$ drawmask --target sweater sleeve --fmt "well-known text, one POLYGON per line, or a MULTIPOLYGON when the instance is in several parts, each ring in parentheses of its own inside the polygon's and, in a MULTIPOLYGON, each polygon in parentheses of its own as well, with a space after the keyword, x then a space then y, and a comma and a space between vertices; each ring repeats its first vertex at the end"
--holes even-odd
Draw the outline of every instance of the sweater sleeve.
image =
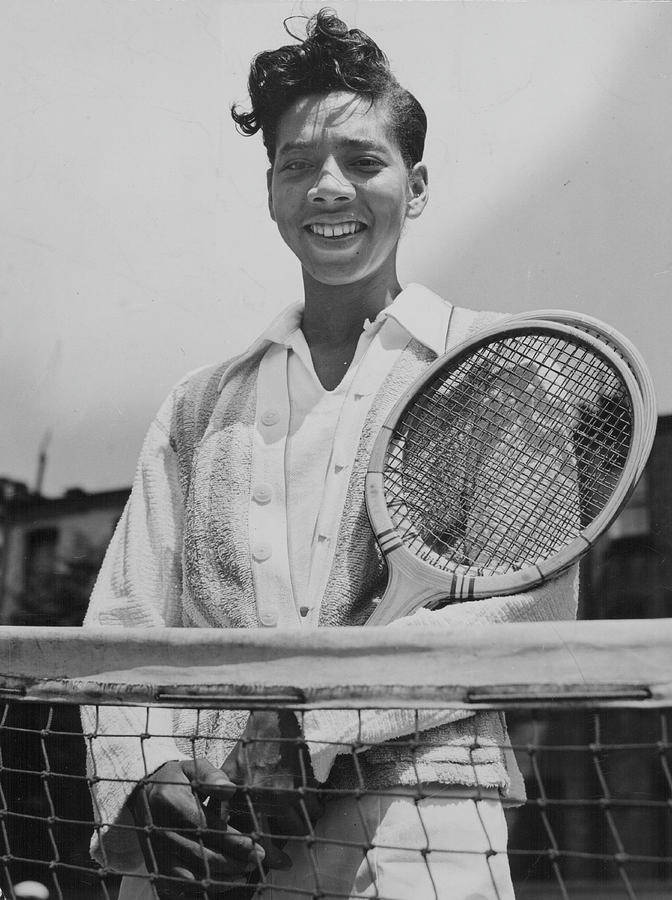
MULTIPOLYGON (((363 710, 359 712, 336 710, 317 710, 307 712, 304 717, 304 732, 316 778, 321 782, 326 781, 337 754, 350 752, 354 746, 374 744, 466 718, 475 714, 469 710, 393 710, 363 710)), ((454 629, 509 622, 566 620, 575 618, 578 599, 578 565, 532 591, 522 594, 484 599, 454 604, 435 611, 420 609, 412 615, 401 618, 387 626, 391 628, 418 627, 454 629)))
MULTIPOLYGON (((124 627, 179 626, 182 585, 181 554, 183 512, 176 457, 169 438, 175 391, 164 404, 151 425, 143 445, 130 497, 108 549, 91 597, 83 627, 119 626, 124 627)), ((87 773, 90 780, 96 826, 91 849, 92 855, 103 864, 131 870, 141 861, 140 851, 125 803, 137 782, 170 760, 186 758, 173 741, 172 711, 161 708, 101 706, 82 708, 82 722, 87 748, 87 773)))

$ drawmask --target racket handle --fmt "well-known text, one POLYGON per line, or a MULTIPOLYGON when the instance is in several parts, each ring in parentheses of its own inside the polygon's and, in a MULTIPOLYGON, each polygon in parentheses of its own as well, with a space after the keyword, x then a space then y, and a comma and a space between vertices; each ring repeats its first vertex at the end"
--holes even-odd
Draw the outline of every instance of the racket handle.
POLYGON ((431 602, 446 598, 447 594, 445 588, 438 590, 436 586, 419 583, 417 575, 408 573, 389 559, 394 554, 394 550, 387 558, 389 573, 388 583, 383 597, 379 600, 373 613, 366 622, 366 626, 381 625, 386 625, 397 619, 410 614, 431 602))

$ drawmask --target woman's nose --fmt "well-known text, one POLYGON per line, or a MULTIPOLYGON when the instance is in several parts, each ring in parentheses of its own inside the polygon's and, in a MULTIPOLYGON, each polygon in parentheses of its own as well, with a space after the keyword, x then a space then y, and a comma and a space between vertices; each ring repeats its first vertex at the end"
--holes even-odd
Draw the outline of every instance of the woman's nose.
POLYGON ((309 201, 318 203, 331 202, 346 202, 352 200, 355 195, 354 186, 340 168, 334 161, 330 161, 322 167, 314 184, 308 191, 307 196, 309 201))

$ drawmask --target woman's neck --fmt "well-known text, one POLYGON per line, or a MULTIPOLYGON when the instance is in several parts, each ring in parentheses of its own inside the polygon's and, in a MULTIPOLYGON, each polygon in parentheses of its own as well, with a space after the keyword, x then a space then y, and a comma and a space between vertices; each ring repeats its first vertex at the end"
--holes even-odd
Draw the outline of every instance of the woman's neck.
POLYGON ((369 282, 343 285, 326 285, 314 281, 304 272, 305 308, 302 323, 302 330, 310 351, 315 371, 325 390, 333 390, 341 381, 353 359, 366 319, 373 321, 383 308, 391 304, 401 290, 395 274, 393 279, 372 278, 369 282))
POLYGON ((312 349, 314 345, 346 345, 352 342, 356 343, 362 331, 364 322, 368 319, 373 321, 382 309, 390 305, 401 290, 395 273, 394 279, 373 279, 369 282, 341 285, 326 285, 314 281, 304 273, 305 308, 302 323, 302 328, 307 344, 312 349))

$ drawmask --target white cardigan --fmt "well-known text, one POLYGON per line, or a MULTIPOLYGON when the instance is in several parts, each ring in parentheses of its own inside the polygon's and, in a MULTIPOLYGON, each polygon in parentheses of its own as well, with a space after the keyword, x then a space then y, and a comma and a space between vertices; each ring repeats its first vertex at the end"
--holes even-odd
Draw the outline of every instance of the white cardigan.
MULTIPOLYGON (((258 364, 268 345, 264 340, 255 342, 244 355, 222 365, 199 370, 179 383, 162 406, 145 439, 129 502, 105 557, 85 621, 85 626, 258 627, 247 533, 251 450, 250 441, 258 364)), ((497 713, 462 711, 426 711, 418 723, 426 731, 427 744, 413 752, 393 740, 416 729, 414 713, 388 709, 362 717, 329 710, 306 714, 304 725, 316 777, 323 782, 331 771, 339 742, 347 744, 355 738, 376 746, 357 758, 370 788, 426 781, 499 788, 503 796, 520 797, 525 792, 508 743, 503 717, 497 713)), ((201 755, 220 766, 244 728, 246 714, 234 710, 199 714, 198 727, 214 737, 189 741, 197 727, 195 712, 104 707, 83 710, 84 733, 96 734, 89 742, 88 764, 97 825, 91 851, 102 864, 128 872, 143 861, 125 802, 137 781, 169 760, 201 755)), ((365 424, 353 466, 332 567, 323 598, 320 625, 362 625, 385 588, 386 568, 365 515, 363 484, 370 450, 380 426, 397 398, 432 362, 436 354, 412 340, 378 393, 365 424)), ((577 598, 577 568, 529 593, 456 604, 435 612, 421 611, 403 623, 450 628, 500 622, 568 619, 575 617, 577 598)), ((492 321, 497 315, 453 308, 447 350, 492 321)), ((335 767, 331 777, 337 787, 347 786, 347 777, 335 767)))

